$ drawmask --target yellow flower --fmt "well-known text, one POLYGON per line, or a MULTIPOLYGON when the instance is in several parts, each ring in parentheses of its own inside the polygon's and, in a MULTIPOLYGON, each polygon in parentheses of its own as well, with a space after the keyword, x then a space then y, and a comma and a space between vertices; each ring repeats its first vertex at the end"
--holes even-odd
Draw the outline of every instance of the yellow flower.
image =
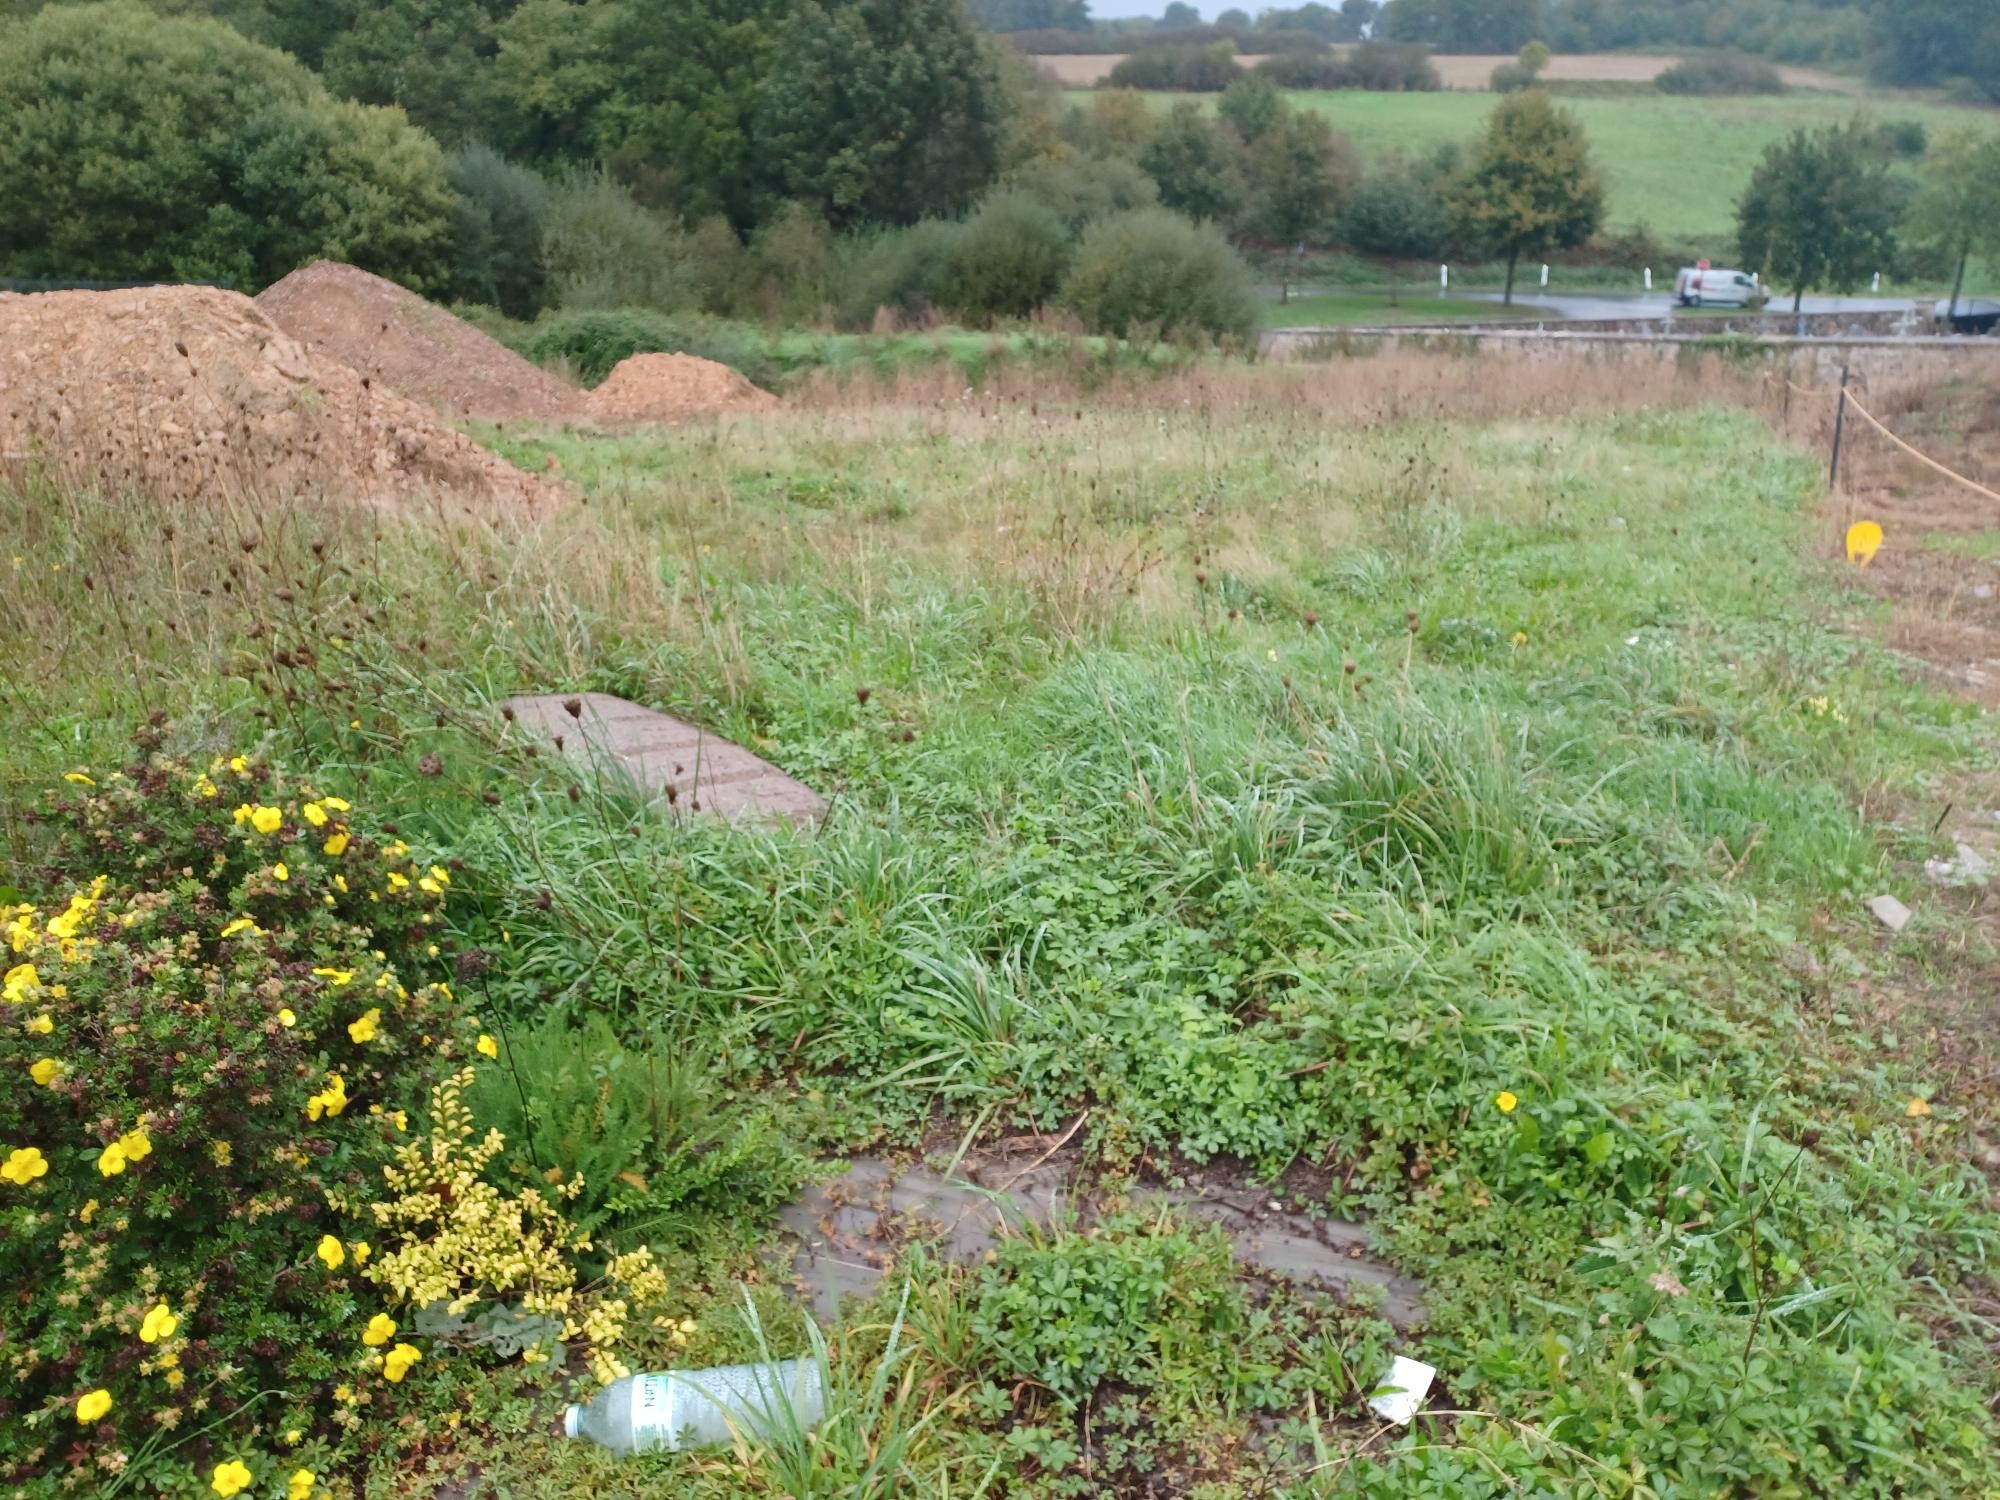
POLYGON ((447 885, 451 884, 449 874, 442 866, 432 865, 429 869, 429 875, 441 885, 447 885))
POLYGON ((294 1011, 287 1007, 279 1010, 277 1014, 277 1018, 281 1026, 287 1029, 295 1027, 297 1019, 294 1011))
POLYGON ((311 1492, 318 1478, 313 1471, 301 1468, 293 1472, 288 1481, 287 1500, 310 1500, 311 1492))
POLYGON ((301 814, 310 825, 316 828, 323 827, 328 821, 327 815, 324 809, 319 803, 310 802, 301 806, 301 814))
POLYGON ((233 1144, 227 1140, 218 1140, 212 1143, 211 1152, 214 1163, 219 1167, 226 1167, 232 1164, 233 1156, 233 1144))
POLYGON ((1504 1114, 1512 1113, 1517 1107, 1520 1100, 1511 1092, 1503 1090, 1496 1095, 1494 1102, 1497 1109, 1504 1114))
POLYGON ((348 1102, 343 1078, 338 1073, 329 1073, 327 1087, 307 1100, 306 1110, 310 1121, 318 1121, 323 1113, 329 1117, 338 1115, 343 1112, 348 1102))
POLYGON ((26 1000, 32 992, 40 988, 39 972, 33 963, 23 963, 10 968, 0 982, 0 993, 8 1003, 19 1003, 26 1000))
POLYGON ((244 931, 259 932, 254 920, 246 916, 241 916, 226 924, 220 933, 220 938, 226 940, 244 931))
POLYGON ((369 1347, 378 1347, 394 1337, 398 1329, 396 1322, 385 1313, 377 1313, 370 1320, 362 1336, 362 1342, 369 1347))
POLYGON ((384 1358, 384 1377, 392 1383, 401 1383, 411 1366, 422 1358, 421 1351, 405 1343, 398 1343, 384 1358))
POLYGON ((195 793, 202 798, 211 799, 219 796, 219 789, 209 777, 205 774, 198 777, 194 787, 195 793))
POLYGON ((418 880, 419 889, 428 894, 441 894, 441 885, 434 879, 426 875, 418 880))
POLYGON ((149 1138, 143 1129, 136 1129, 123 1135, 116 1144, 121 1148, 127 1161, 136 1163, 146 1158, 152 1150, 149 1138))
POLYGON ((344 1264, 346 1256, 344 1248, 338 1238, 330 1234, 322 1236, 315 1253, 325 1264, 329 1271, 336 1271, 344 1264))
POLYGON ((48 1035, 53 1031, 53 1024, 51 1016, 45 1012, 25 1022, 25 1029, 32 1034, 48 1035))
POLYGON ((98 1200, 90 1199, 79 1212, 79 1217, 81 1221, 87 1224, 92 1221, 99 1207, 98 1200))
POLYGON ((362 1016, 350 1024, 347 1029, 352 1041, 359 1045, 368 1042, 376 1037, 381 1013, 380 1008, 372 1008, 362 1016))
POLYGON ((283 812, 279 808, 267 806, 254 806, 251 810, 249 820, 253 828, 259 833, 267 836, 276 833, 283 824, 283 812))
POLYGON ((330 968, 316 968, 312 971, 315 976, 329 980, 334 987, 343 987, 351 983, 355 977, 353 971, 330 968))
POLYGON ((242 775, 247 774, 249 769, 249 763, 245 757, 239 755, 232 758, 229 762, 229 768, 237 774, 242 775))
POLYGON ((64 779, 68 783, 94 787, 96 784, 92 778, 83 772, 71 772, 65 774, 64 779))
POLYGON ((104 1148, 97 1161, 97 1168, 103 1176, 110 1177, 122 1174, 127 1168, 127 1156, 120 1142, 114 1142, 104 1148))
POLYGON ((1927 1116, 1932 1112, 1930 1104, 1921 1097, 1911 1097, 1906 1107, 1906 1115, 1911 1118, 1921 1118, 1927 1116))
POLYGON ((476 1044, 476 1049, 480 1054, 489 1058, 498 1058, 498 1047, 494 1038, 486 1034, 480 1034, 476 1044))
POLYGON ((408 888, 410 883, 406 876, 392 870, 386 875, 390 890, 400 890, 408 888))
POLYGON ((291 1446, 295 1446, 303 1440, 303 1429, 293 1428, 287 1430, 284 1435, 284 1441, 291 1446))
POLYGON ((1513 647, 1517 650, 1527 644, 1528 637, 1525 632, 1516 630, 1512 638, 1513 647))
POLYGON ((15 1148, 9 1155, 4 1164, 0 1164, 0 1178, 24 1187, 30 1182, 46 1174, 48 1170, 48 1164, 38 1147, 15 1148))
POLYGON ((351 810, 351 804, 339 797, 330 796, 322 799, 323 805, 336 812, 345 813, 351 810))
POLYGON ((399 1110, 394 1113, 393 1119, 396 1129, 400 1132, 407 1131, 407 1115, 405 1111, 399 1110))
POLYGON ((372 1248, 368 1241, 351 1242, 350 1248, 351 1253, 357 1267, 364 1265, 372 1253, 372 1248))
POLYGON ((75 1410, 75 1418, 80 1425, 97 1421, 111 1409, 113 1402, 108 1390, 100 1388, 87 1393, 78 1400, 75 1410))
POLYGON ((152 1344, 172 1335, 179 1325, 179 1320, 166 1303, 159 1303, 147 1312, 138 1334, 142 1342, 152 1344))
POLYGON ((215 1493, 227 1500, 249 1487, 252 1482, 251 1470, 241 1460, 229 1460, 215 1466, 212 1476, 212 1488, 215 1493))
POLYGON ((350 836, 344 832, 337 832, 327 837, 323 845, 323 850, 326 855, 337 858, 344 854, 350 842, 350 836))
POLYGON ((62 1073, 62 1065, 56 1059, 44 1057, 32 1064, 29 1071, 32 1078, 38 1085, 53 1086, 62 1073))
POLYGON ((287 882, 289 878, 288 866, 283 861, 275 863, 271 871, 273 878, 280 882, 287 882))
POLYGON ((177 1390, 183 1385, 186 1377, 184 1372, 177 1368, 168 1371, 165 1377, 166 1382, 170 1389, 177 1390))

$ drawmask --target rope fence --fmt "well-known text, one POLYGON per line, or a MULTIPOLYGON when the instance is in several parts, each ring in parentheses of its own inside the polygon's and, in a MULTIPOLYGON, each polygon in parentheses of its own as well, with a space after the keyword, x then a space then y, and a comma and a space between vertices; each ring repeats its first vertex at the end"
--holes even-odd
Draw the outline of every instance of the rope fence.
POLYGON ((1807 397, 1828 397, 1841 400, 1900 450, 1932 470, 1990 501, 2000 505, 2000 494, 1960 473, 1926 454, 1893 432, 1862 403, 1849 386, 1836 390, 1801 387, 1787 377, 1785 382, 1792 391, 1807 397))

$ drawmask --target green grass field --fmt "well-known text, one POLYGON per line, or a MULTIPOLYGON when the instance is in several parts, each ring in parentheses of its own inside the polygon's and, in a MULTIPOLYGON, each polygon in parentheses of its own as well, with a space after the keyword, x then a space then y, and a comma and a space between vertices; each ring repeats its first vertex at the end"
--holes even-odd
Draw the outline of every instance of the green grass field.
POLYGON ((130 1493, 221 1494, 217 1469, 292 1493, 658 1500, 1239 1500, 1992 1496, 2000 1470, 1990 1312, 2000 1216, 1970 1156, 1986 1126, 1964 1073, 1939 1065, 1924 984, 1994 962, 1976 924, 1922 883, 1946 786, 1996 752, 1991 723, 1868 638, 1873 602, 1821 550, 1822 461, 1775 438, 1729 365, 1637 376, 1410 354, 1315 367, 1224 364, 1101 382, 1043 372, 1006 390, 854 386, 757 414, 616 435, 510 427, 481 435, 526 469, 559 468, 584 501, 541 519, 212 491, 182 505, 44 484, 1 488, 0 896, 61 910, 68 873, 151 889, 103 938, 9 975, 0 1114, 11 1415, 0 1436, 11 1491, 39 1500, 86 1492, 73 1466, 116 1451, 130 1493), (774 1215, 818 1162, 1013 1138, 1029 1160, 1074 1122, 1080 1216, 971 1266, 884 1244, 885 1288, 827 1328, 825 1421, 744 1434, 735 1449, 623 1459, 553 1435, 560 1405, 594 1391, 580 1331, 556 1338, 519 1285, 474 1280, 476 1322, 396 1280, 482 1180, 545 1192, 594 1242, 567 1252, 587 1285, 614 1254, 649 1248, 664 1278, 633 1307, 618 1353, 638 1370, 811 1350, 774 1215), (507 728, 501 698, 588 690, 626 695, 749 745, 833 800, 811 832, 681 817, 507 728), (1422 1283, 1428 1322, 1392 1329, 1373 1298, 1276 1281, 1147 1191, 1197 1172, 1363 1222, 1379 1254, 1422 1283), (502 1132, 492 1163, 423 1165, 435 1116, 409 1078, 465 1066, 469 1125, 502 1132), (216 1212, 269 1277, 220 1268, 185 1195, 225 1167, 271 1187, 216 1212), (1435 1416, 1386 1429, 1366 1405, 1395 1349, 1438 1365, 1435 1416), (159 1096, 143 1162, 97 1154, 169 1074, 206 1104, 159 1096), (200 1005, 160 1012, 156 992, 192 981, 257 1020, 218 1037, 200 1005), (265 1074, 300 1096, 344 1068, 342 1116, 271 1105, 265 1074), (369 1215, 391 1150, 417 1153, 400 1212, 369 1215), (1919 909, 1893 940, 1859 906, 1886 889, 1919 909), (230 1337, 274 1373, 255 1391, 211 1347, 230 1337), (373 973, 382 922, 415 997, 373 973), (105 1080, 88 1059, 113 1043, 143 1063, 105 1080), (295 920, 321 945, 275 962, 295 920))
POLYGON ((1502 319, 1519 315, 1511 309, 1467 299, 1405 294, 1393 298, 1385 293, 1336 293, 1292 296, 1287 302, 1268 297, 1259 302, 1260 313, 1265 327, 1382 325, 1502 319))
MULTIPOLYGON (((1957 124, 1991 122, 1992 111, 1882 95, 1841 96, 1800 92, 1769 98, 1698 99, 1644 95, 1564 98, 1561 102, 1580 117, 1611 182, 1609 223, 1618 229, 1646 223, 1671 246, 1725 245, 1734 235, 1734 206, 1765 147, 1792 129, 1845 121, 1859 109, 1879 119, 1915 119, 1934 132, 1957 124)), ((1480 130, 1496 99, 1492 94, 1460 91, 1402 94, 1346 92, 1295 93, 1293 102, 1322 113, 1354 140, 1366 159, 1391 149, 1420 152, 1445 142, 1469 139, 1480 130)))

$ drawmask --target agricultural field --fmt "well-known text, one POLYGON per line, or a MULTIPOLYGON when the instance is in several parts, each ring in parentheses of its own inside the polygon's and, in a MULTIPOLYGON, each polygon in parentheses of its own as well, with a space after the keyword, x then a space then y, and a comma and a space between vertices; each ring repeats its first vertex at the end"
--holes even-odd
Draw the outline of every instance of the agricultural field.
MULTIPOLYGON (((324 1171, 332 1197, 217 1208, 233 1244, 292 1237, 282 1314, 218 1271, 190 1294, 179 1342, 105 1378, 179 1411, 185 1380, 237 1423, 225 1449, 205 1428, 159 1428, 143 1459, 199 1475, 176 1493, 314 1494, 315 1475, 354 1476, 354 1493, 537 1497, 1998 1495, 1992 1018, 1964 1008, 1994 971, 1984 898, 1924 883, 1993 806, 1991 722, 1878 636, 1936 596, 1879 599, 1839 556, 1822 415, 1730 360, 1609 371, 1439 354, 1278 367, 1207 361, 1153 374, 995 367, 978 390, 951 370, 801 379, 779 407, 613 433, 512 421, 469 430, 527 474, 559 476, 578 504, 516 514, 212 486, 178 501, 59 485, 19 466, 0 483, 0 896, 132 949, 134 983, 232 975, 209 1005, 252 1009, 233 1031, 200 1006, 133 1012, 116 1046, 216 1047, 182 1075, 187 1109, 129 1129, 116 1171, 11 1156, 0 1211, 85 1173, 91 1337, 176 1338, 146 1253, 217 1172, 324 1171), (974 1159, 1051 1165, 1068 1183, 1067 1212, 955 1264, 905 1223, 853 1250, 874 1293, 809 1324, 779 1211, 855 1152, 948 1175, 974 1159), (654 800, 527 738, 499 707, 511 694, 617 693, 727 735, 810 784, 832 807, 818 828, 727 823, 654 800), (556 1436, 556 1413, 616 1371, 804 1353, 822 1362, 828 1413, 811 1431, 781 1419, 728 1449, 623 1459, 556 1436), (559 1200, 581 1296, 614 1285, 571 1339, 502 1292, 473 1316, 415 1315, 388 1290, 434 1273, 399 1237, 486 1202, 478 1175, 559 1200), (1201 1188, 1348 1226, 1406 1294, 1274 1274, 1170 1201, 1201 1188), (1396 1352, 1440 1370, 1429 1413, 1406 1429, 1366 1402, 1396 1352), (216 1149, 200 1119, 256 1120, 264 1055, 286 1105, 256 1161, 216 1149), (245 1360, 310 1336, 292 1378, 249 1399, 213 1347, 241 1339, 245 1360), (1899 937, 1862 907, 1885 890, 1917 910, 1899 937), (356 1201, 386 1159, 403 1196, 356 1201)), ((31 1367, 30 1437, 69 1443, 75 1365, 31 1367)), ((49 1051, 51 1089, 76 994, 6 1047, 49 1051)))
MULTIPOLYGON (((1561 54, 1552 59, 1542 75, 1552 83, 1650 83, 1677 60, 1673 54, 1600 54, 1561 54)), ((1103 80, 1126 54, 1033 54, 1033 62, 1068 87, 1091 87, 1103 80)), ((1515 59, 1505 54, 1437 54, 1431 58, 1447 90, 1487 91, 1494 68, 1515 59)), ((1856 79, 1818 69, 1782 65, 1777 71, 1791 87, 1837 92, 1856 92, 1861 86, 1856 79)), ((1236 61, 1245 68, 1254 68, 1265 59, 1263 54, 1241 54, 1236 61)))
MULTIPOLYGON (((1611 184, 1607 226, 1615 230, 1646 224, 1669 245, 1725 247, 1734 237, 1735 205, 1765 148, 1792 130, 1845 122, 1859 109, 1883 120, 1915 120, 1933 133, 1956 125, 1985 123, 1991 112, 1925 100, 1870 94, 1854 96, 1799 92, 1770 98, 1681 98, 1642 94, 1568 97, 1560 101, 1579 116, 1611 184)), ((1493 95, 1461 91, 1399 94, 1342 91, 1293 93, 1294 104, 1321 112, 1354 141, 1365 161, 1392 150, 1416 154, 1448 142, 1470 140, 1481 128, 1494 103, 1493 95)), ((1175 95, 1150 96, 1164 109, 1175 95)))

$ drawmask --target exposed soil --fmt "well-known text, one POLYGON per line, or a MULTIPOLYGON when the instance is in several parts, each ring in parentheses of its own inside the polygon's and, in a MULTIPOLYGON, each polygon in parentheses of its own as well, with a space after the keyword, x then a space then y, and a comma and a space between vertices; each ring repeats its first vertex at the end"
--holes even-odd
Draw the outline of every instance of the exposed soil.
POLYGON ((779 406, 778 398, 764 391, 726 365, 685 354, 643 353, 623 359, 588 397, 588 415, 603 425, 673 422, 710 414, 770 409, 779 406))
MULTIPOLYGON (((1674 55, 1610 54, 1574 54, 1554 56, 1542 75, 1551 81, 1649 83, 1678 60, 1674 55)), ((1033 56, 1032 61, 1065 87, 1091 87, 1106 77, 1126 53, 1102 54, 1045 54, 1033 56)), ((1512 54, 1434 55, 1431 59, 1447 89, 1486 91, 1495 66, 1516 61, 1512 54)), ((1851 93, 1859 90, 1858 80, 1807 68, 1780 66, 1777 72, 1790 87, 1851 93)), ((1241 55, 1236 60, 1242 67, 1253 68, 1265 59, 1263 54, 1241 55)))
POLYGON ((213 288, 171 286, 111 292, 0 293, 0 480, 46 474, 68 483, 130 489, 179 498, 323 499, 391 503, 426 497, 534 510, 565 501, 567 491, 524 474, 443 424, 434 413, 286 335, 247 297, 213 288))
POLYGON ((583 394, 526 360, 464 320, 392 282, 349 265, 321 260, 292 273, 257 295, 257 306, 276 324, 319 356, 337 361, 400 394, 434 407, 453 418, 560 423, 582 417, 583 394))

